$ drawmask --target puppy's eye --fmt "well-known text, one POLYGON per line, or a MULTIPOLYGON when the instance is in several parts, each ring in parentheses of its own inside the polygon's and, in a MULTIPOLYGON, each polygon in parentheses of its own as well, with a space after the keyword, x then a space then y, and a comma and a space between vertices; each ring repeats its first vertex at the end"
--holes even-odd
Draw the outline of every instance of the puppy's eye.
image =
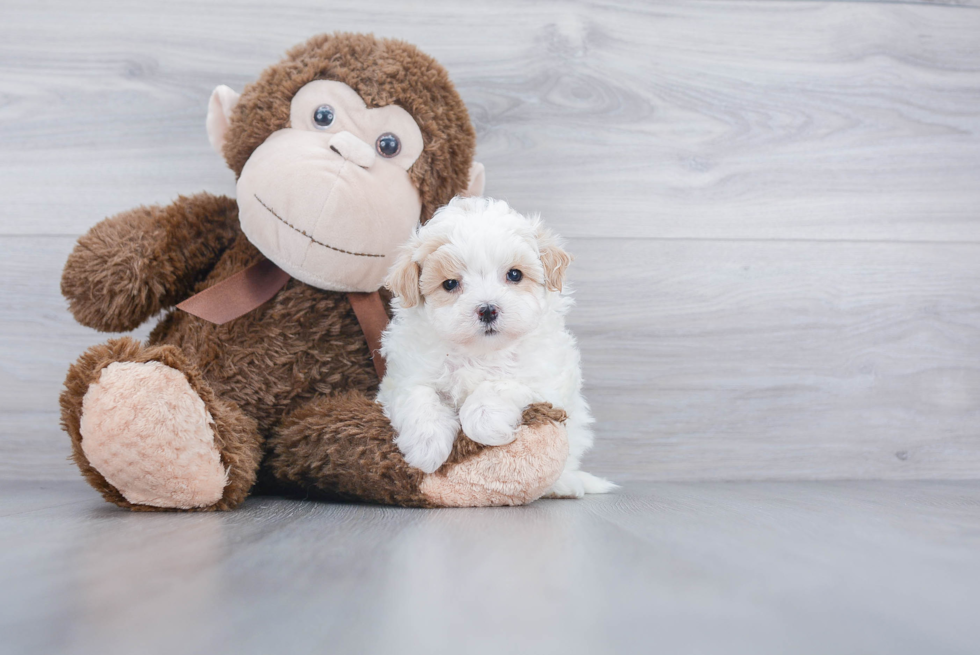
POLYGON ((396 135, 389 133, 385 133, 378 138, 376 145, 376 149, 381 156, 388 158, 395 157, 400 151, 400 141, 396 135))
POLYGON ((451 291, 455 290, 458 286, 458 281, 454 279, 445 280, 442 284, 443 288, 447 291, 451 291))
POLYGON ((507 272, 507 279, 512 282, 516 283, 521 281, 523 277, 523 273, 517 269, 512 269, 507 272))

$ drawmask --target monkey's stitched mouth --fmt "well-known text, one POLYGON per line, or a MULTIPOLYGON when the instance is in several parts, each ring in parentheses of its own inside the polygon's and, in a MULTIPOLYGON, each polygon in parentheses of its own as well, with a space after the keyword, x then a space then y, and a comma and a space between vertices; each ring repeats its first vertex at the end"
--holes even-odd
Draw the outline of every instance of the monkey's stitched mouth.
POLYGON ((254 198, 273 216, 288 227, 306 237, 313 243, 331 250, 353 256, 383 258, 386 256, 381 254, 362 253, 354 252, 335 247, 317 240, 317 239, 303 230, 296 227, 280 216, 270 207, 265 203, 255 194, 253 194, 254 198))

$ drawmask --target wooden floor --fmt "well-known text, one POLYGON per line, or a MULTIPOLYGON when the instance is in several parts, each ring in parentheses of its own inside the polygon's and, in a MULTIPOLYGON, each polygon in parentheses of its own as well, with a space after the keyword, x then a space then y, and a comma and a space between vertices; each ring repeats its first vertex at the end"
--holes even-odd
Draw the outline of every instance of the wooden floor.
POLYGON ((617 495, 574 501, 540 501, 526 508, 428 511, 253 498, 240 511, 224 514, 132 514, 107 505, 81 482, 0 484, 0 652, 21 655, 71 653, 110 655, 194 653, 451 653, 725 653, 753 655, 976 654, 980 634, 980 482, 901 482, 721 483, 633 483, 617 495))

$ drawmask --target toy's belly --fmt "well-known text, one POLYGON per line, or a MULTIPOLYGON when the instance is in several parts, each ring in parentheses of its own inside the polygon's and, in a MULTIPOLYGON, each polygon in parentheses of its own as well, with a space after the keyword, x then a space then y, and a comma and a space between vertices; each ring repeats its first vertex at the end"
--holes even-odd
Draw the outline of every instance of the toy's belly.
POLYGON ((244 412, 258 420, 263 431, 273 427, 286 412, 316 395, 327 395, 346 390, 375 391, 378 382, 362 332, 345 294, 319 290, 291 279, 276 296, 252 312, 222 325, 215 325, 177 310, 162 323, 153 340, 177 346, 197 367, 219 397, 236 402, 244 412))

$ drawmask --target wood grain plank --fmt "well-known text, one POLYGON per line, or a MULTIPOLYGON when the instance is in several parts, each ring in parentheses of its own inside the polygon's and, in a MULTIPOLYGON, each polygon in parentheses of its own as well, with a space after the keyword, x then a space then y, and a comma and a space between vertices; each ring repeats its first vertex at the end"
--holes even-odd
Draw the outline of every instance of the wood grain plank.
MULTIPOLYGON (((60 275, 64 262, 74 245, 74 239, 63 237, 0 237, 0 250, 3 260, 0 264, 7 285, 0 299, 0 385, 6 397, 0 404, 0 412, 45 412, 57 410, 57 398, 68 367, 86 348, 116 335, 103 334, 77 324, 67 310, 67 304, 60 294, 60 275)), ((149 324, 129 335, 143 339, 149 334, 149 324)))
MULTIPOLYGON (((980 477, 980 288, 980 245, 685 241, 572 239, 570 247, 577 258, 572 270, 578 304, 570 320, 583 352, 587 391, 597 417, 598 444, 588 461, 591 469, 618 479, 903 479, 980 477)), ((0 302, 0 413, 53 412, 67 365, 87 347, 106 338, 73 322, 57 292, 58 271, 73 242, 67 237, 0 237, 0 271, 8 286, 0 302)), ((4 428, 14 461, 32 457, 23 444, 38 442, 38 469, 52 475, 52 452, 67 454, 51 419, 26 436, 21 419, 4 428)))
POLYGON ((282 5, 234 2, 123 3, 103 0, 98 3, 5 2, 0 27, 0 150, 0 234, 78 234, 101 217, 137 204, 167 201, 179 193, 233 191, 233 178, 208 147, 202 124, 209 91, 220 82, 240 88, 288 47, 315 32, 335 29, 368 30, 413 41, 446 63, 471 109, 480 134, 479 155, 489 167, 488 191, 526 210, 542 210, 569 236, 980 241, 980 39, 980 12, 970 8, 914 4, 777 2, 500 2, 400 4, 373 2, 339 5, 310 0, 282 5))
POLYGON ((71 448, 69 436, 60 429, 60 415, 56 404, 45 411, 23 412, 4 410, 0 414, 0 480, 49 481, 82 480, 76 465, 71 460, 71 448))
POLYGON ((572 242, 577 255, 572 277, 580 282, 573 326, 579 337, 600 439, 592 457, 594 468, 623 475, 664 479, 951 478, 980 478, 980 292, 973 281, 980 272, 977 246, 942 244, 874 244, 602 240, 572 242))

